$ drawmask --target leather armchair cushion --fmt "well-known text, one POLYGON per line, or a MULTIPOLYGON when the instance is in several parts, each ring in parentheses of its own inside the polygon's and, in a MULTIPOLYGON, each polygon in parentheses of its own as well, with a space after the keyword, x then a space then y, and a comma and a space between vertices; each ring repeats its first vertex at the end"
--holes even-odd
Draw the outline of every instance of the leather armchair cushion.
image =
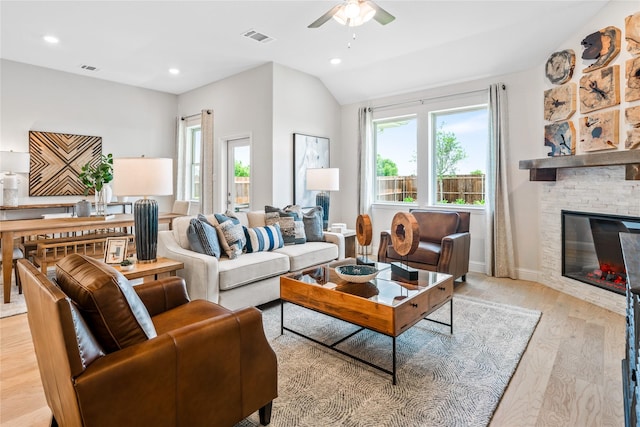
MULTIPOLYGON (((408 261, 421 263, 431 265, 438 265, 441 251, 441 245, 429 242, 420 241, 418 247, 414 253, 409 255, 408 261)), ((396 252, 392 246, 389 246, 387 256, 390 258, 399 259, 403 258, 396 252)))
POLYGON ((458 229, 459 219, 458 213, 454 212, 438 212, 432 211, 424 212, 412 210, 411 213, 416 219, 419 225, 420 239, 422 241, 432 242, 440 244, 443 238, 448 235, 456 233, 458 229))
POLYGON ((56 275, 57 283, 65 294, 77 305, 96 338, 106 352, 110 353, 147 340, 156 336, 156 331, 150 316, 146 308, 127 279, 115 269, 90 257, 78 254, 72 254, 59 261, 56 267, 56 275))
POLYGON ((203 300, 195 300, 187 304, 182 305, 157 315, 152 318, 155 328, 159 335, 202 321, 214 318, 223 315, 232 313, 230 310, 211 302, 203 300))

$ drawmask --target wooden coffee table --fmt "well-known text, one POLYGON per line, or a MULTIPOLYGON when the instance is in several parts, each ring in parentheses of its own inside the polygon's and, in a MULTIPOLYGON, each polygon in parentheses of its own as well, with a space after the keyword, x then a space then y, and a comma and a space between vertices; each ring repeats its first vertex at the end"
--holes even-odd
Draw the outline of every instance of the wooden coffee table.
POLYGON ((148 263, 135 263, 133 270, 123 271, 121 265, 111 265, 117 270, 123 274, 126 278, 130 280, 142 278, 146 281, 149 280, 156 280, 163 277, 171 276, 175 276, 177 271, 184 268, 184 264, 182 262, 158 256, 157 261, 148 263))
POLYGON ((281 335, 285 330, 292 332, 391 375, 396 385, 396 338, 421 320, 427 320, 448 326, 453 334, 453 279, 451 275, 420 270, 418 280, 412 283, 399 280, 392 273, 389 264, 376 263, 376 267, 381 271, 375 279, 365 284, 351 283, 340 279, 329 265, 316 267, 282 276, 280 280, 281 310, 281 335), (304 307, 347 322, 360 326, 359 330, 333 343, 327 344, 284 326, 284 301, 304 307), (372 330, 391 337, 393 342, 392 371, 341 350, 335 346, 364 329, 372 330), (450 302, 450 324, 424 318, 450 302))

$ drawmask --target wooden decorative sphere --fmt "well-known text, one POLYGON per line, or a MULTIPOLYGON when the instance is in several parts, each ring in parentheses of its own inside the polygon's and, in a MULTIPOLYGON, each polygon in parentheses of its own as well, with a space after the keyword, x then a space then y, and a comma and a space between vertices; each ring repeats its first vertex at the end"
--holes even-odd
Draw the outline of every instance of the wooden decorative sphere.
POLYGON ((357 217, 356 226, 356 235, 358 242, 362 246, 367 246, 371 244, 372 238, 372 224, 369 215, 365 214, 362 214, 357 217))
POLYGON ((417 221, 412 214, 405 212, 399 212, 394 216, 390 232, 393 248, 401 256, 406 256, 415 252, 419 243, 419 226, 417 221))

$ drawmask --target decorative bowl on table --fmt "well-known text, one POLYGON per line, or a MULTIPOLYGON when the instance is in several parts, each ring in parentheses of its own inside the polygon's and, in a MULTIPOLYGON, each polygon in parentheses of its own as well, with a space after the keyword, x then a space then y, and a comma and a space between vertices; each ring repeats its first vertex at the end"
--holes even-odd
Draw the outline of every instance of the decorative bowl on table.
POLYGON ((378 273, 378 271, 375 267, 366 265, 343 265, 335 267, 335 271, 338 276, 342 279, 350 282, 357 283, 363 283, 368 282, 376 277, 378 273))

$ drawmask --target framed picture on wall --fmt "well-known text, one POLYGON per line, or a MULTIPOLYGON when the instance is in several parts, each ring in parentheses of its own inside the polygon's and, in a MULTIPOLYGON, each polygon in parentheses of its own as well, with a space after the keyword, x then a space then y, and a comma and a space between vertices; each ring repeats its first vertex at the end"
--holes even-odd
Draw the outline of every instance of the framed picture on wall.
POLYGON ((327 138, 295 133, 293 134, 294 150, 293 180, 294 194, 294 204, 304 207, 315 206, 315 202, 316 191, 308 191, 306 188, 306 172, 308 168, 329 168, 330 140, 327 138))

